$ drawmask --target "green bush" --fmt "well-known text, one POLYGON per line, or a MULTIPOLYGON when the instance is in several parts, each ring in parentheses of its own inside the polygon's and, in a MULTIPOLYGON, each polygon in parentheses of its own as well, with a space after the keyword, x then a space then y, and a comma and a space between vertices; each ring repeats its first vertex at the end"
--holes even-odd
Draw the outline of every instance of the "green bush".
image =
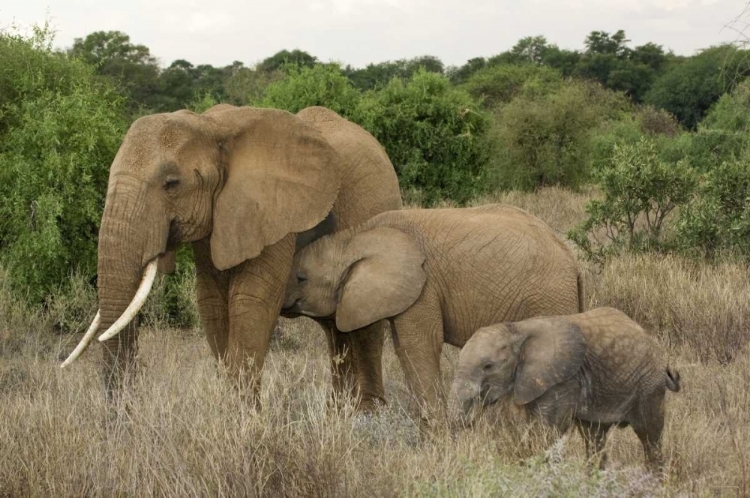
POLYGON ((616 147, 626 145, 632 145, 636 144, 646 136, 643 131, 635 115, 624 117, 620 120, 608 122, 592 133, 591 142, 591 151, 590 162, 592 175, 605 169, 610 163, 616 147))
POLYGON ((701 172, 707 172, 723 162, 735 160, 741 156, 750 146, 750 134, 746 132, 735 132, 717 129, 707 129, 699 128, 696 132, 683 134, 670 141, 664 143, 661 154, 664 159, 672 162, 680 160, 689 161, 691 165, 701 172))
POLYGON ((287 76, 281 80, 270 84, 266 89, 264 99, 260 102, 261 106, 283 109, 294 113, 311 106, 324 106, 344 116, 350 116, 357 104, 360 96, 359 91, 353 87, 352 83, 341 71, 340 67, 336 64, 317 64, 311 67, 294 65, 286 66, 287 76))
POLYGON ((706 116, 700 124, 700 128, 714 130, 722 130, 730 132, 747 132, 750 128, 750 81, 746 80, 738 85, 731 93, 724 94, 715 105, 711 107, 706 116))
POLYGON ((49 293, 64 291, 72 274, 79 272, 91 278, 95 273, 98 228, 105 194, 109 168, 126 128, 122 98, 96 78, 89 67, 77 60, 69 60, 52 52, 42 34, 31 40, 0 33, 2 60, 11 62, 9 72, 2 71, 3 100, 1 112, 4 126, 0 135, 0 261, 8 269, 12 288, 33 302, 44 302, 49 293))
POLYGON ((479 103, 464 91, 454 88, 445 76, 420 70, 410 80, 394 79, 382 89, 363 94, 353 119, 373 134, 385 148, 397 171, 402 189, 419 191, 425 205, 432 205, 447 198, 462 205, 479 193, 484 185, 485 167, 489 159, 486 135, 490 125, 489 117, 479 107, 479 103))
POLYGON ((624 250, 633 251, 666 249, 668 242, 664 236, 665 221, 675 208, 685 204, 692 199, 698 184, 698 174, 683 161, 673 164, 661 161, 655 141, 644 138, 634 145, 616 146, 610 165, 598 175, 604 199, 590 201, 585 208, 588 218, 568 233, 568 237, 576 243, 588 259, 600 262, 624 250))
POLYGON ((723 163, 708 173, 697 198, 682 210, 676 224, 676 239, 681 249, 689 253, 698 253, 709 258, 726 252, 750 256, 750 165, 747 158, 723 163))
POLYGON ((487 67, 476 72, 461 86, 471 95, 482 100, 486 107, 492 108, 500 104, 509 102, 516 96, 520 94, 533 95, 543 95, 558 89, 562 84, 562 78, 559 72, 548 67, 529 64, 519 65, 511 65, 507 64, 487 67))
POLYGON ((593 150, 592 133, 605 122, 622 118, 629 105, 623 96, 604 90, 597 84, 582 82, 568 82, 557 91, 546 95, 520 95, 496 111, 497 123, 495 134, 498 150, 493 166, 497 184, 502 188, 529 190, 548 185, 559 185, 576 188, 588 179, 593 150))

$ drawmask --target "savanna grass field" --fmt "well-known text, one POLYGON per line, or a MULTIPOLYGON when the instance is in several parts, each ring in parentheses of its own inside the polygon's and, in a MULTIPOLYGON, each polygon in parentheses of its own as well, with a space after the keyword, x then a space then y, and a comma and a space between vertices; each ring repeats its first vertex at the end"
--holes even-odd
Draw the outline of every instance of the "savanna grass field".
MULTIPOLYGON (((631 42, 625 31, 591 31, 577 48, 564 48, 542 35, 526 36, 511 47, 491 46, 460 65, 448 65, 434 54, 358 66, 323 60, 301 49, 282 50, 259 61, 218 66, 179 58, 168 64, 123 31, 93 31, 60 48, 49 22, 24 31, 0 24, 0 498, 82 496, 468 496, 750 496, 750 84, 749 7, 731 25, 739 40, 676 52, 658 40, 631 42), (100 235, 111 166, 133 122, 146 115, 177 112, 211 125, 212 115, 195 117, 218 104, 279 109, 294 114, 313 106, 324 106, 367 131, 382 146, 394 168, 406 209, 507 203, 527 210, 548 223, 580 259, 587 309, 608 305, 624 311, 658 341, 681 378, 681 392, 667 393, 663 475, 647 473, 640 443, 630 427, 609 432, 607 468, 595 471, 586 461, 583 440, 574 430, 558 440, 507 402, 486 410, 473 428, 458 431, 441 422, 424 432, 388 335, 383 362, 387 403, 373 415, 358 414, 351 399, 338 400, 342 409, 332 409, 330 360, 324 331, 310 319, 279 320, 266 358, 259 406, 247 402, 212 356, 200 325, 191 242, 209 232, 182 232, 184 219, 168 211, 176 198, 190 212, 212 222, 212 202, 195 202, 173 177, 161 182, 147 172, 165 165, 191 168, 194 160, 163 162, 165 155, 134 146, 146 185, 158 200, 122 212, 148 211, 164 222, 157 227, 139 222, 111 237, 100 235), (140 336, 136 366, 116 403, 105 400, 102 347, 95 342, 74 364, 60 369, 100 307, 98 297, 100 239, 123 249, 109 261, 140 260, 120 234, 161 233, 166 248, 181 242, 174 275, 159 276, 139 316, 140 336)), ((448 393, 459 351, 447 344, 442 349, 443 388, 448 393)), ((201 139, 213 148, 208 173, 226 176, 219 142, 201 139)), ((286 196, 298 190, 275 187, 276 209, 287 214, 286 196)), ((718 2, 677 2, 680 6, 664 14, 671 24, 681 10, 718 2)), ((288 137, 273 135, 274 148, 286 152, 288 137)), ((270 177, 278 178, 276 161, 265 161, 270 177)), ((302 186, 310 167, 288 181, 302 186)), ((716 31, 713 14, 700 29, 716 31)), ((299 120, 281 112, 252 111, 299 120)))
MULTIPOLYGON (((105 403, 99 372, 100 351, 93 346, 71 368, 60 370, 60 363, 77 343, 78 336, 49 334, 49 317, 31 312, 11 297, 3 280, 0 288, 0 496, 686 496, 746 496, 750 490, 750 351, 746 345, 750 315, 750 282, 747 267, 732 262, 699 263, 673 256, 623 255, 602 266, 584 263, 588 308, 603 305, 618 307, 643 325, 668 351, 669 363, 682 374, 683 390, 667 395, 664 447, 666 468, 663 482, 645 471, 640 443, 630 428, 613 430, 608 441, 609 463, 604 471, 589 471, 581 438, 574 430, 558 441, 548 441, 543 427, 521 421, 517 412, 504 405, 484 414, 476 428, 455 433, 439 429, 426 438, 419 435, 419 423, 389 338, 385 346, 384 371, 388 403, 376 416, 358 416, 347 402, 341 412, 327 408, 330 385, 327 347, 322 329, 307 319, 281 320, 265 367, 260 411, 248 407, 218 370, 201 331, 174 329, 157 324, 142 331, 138 375, 114 413, 105 403)), ((501 202, 519 206, 541 217, 562 233, 584 218, 584 204, 598 193, 593 190, 575 193, 559 188, 544 188, 535 193, 509 193, 481 199, 474 203, 501 202)), ((96 310, 95 294, 82 288, 67 305, 74 309, 96 310)), ((449 386, 458 350, 446 344, 443 351, 444 384, 449 386)))

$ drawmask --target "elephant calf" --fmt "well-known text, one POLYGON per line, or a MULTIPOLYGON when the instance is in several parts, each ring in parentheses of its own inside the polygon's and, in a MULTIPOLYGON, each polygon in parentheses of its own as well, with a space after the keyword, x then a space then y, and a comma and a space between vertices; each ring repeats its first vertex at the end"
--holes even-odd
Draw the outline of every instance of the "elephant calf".
MULTIPOLYGON (((398 210, 379 214, 363 224, 322 238, 301 250, 296 256, 282 312, 287 315, 303 314, 314 318, 335 320, 336 328, 343 332, 357 330, 383 319, 390 319, 395 348, 410 388, 428 416, 443 406, 439 368, 443 342, 462 347, 477 328, 506 320, 519 320, 533 316, 577 313, 582 305, 582 293, 577 263, 572 253, 541 220, 518 208, 501 205, 489 205, 475 208, 398 210)), ((379 365, 381 350, 358 352, 372 355, 368 362, 379 365)))
MULTIPOLYGON (((660 442, 664 421, 664 401, 666 389, 676 392, 680 389, 680 374, 667 367, 659 347, 640 326, 619 310, 611 308, 600 308, 574 315, 533 318, 518 322, 497 324, 478 330, 461 351, 451 395, 451 404, 457 415, 467 421, 476 400, 488 405, 511 393, 515 403, 562 432, 575 422, 585 440, 588 457, 602 452, 608 430, 614 425, 632 427, 643 445, 647 465, 654 469, 663 465, 660 442)), ((602 453, 600 466, 604 466, 605 458, 602 453)))

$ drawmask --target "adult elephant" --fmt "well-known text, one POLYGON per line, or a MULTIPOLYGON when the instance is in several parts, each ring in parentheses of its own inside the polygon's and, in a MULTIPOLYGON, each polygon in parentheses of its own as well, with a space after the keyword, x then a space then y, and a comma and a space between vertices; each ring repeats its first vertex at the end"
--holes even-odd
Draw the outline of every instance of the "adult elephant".
MULTIPOLYGON (((181 243, 191 242, 196 263, 198 304, 202 322, 213 356, 223 361, 243 389, 259 390, 261 371, 271 335, 280 310, 295 251, 324 233, 357 225, 382 212, 402 207, 396 172, 382 147, 367 131, 322 107, 306 108, 295 115, 281 110, 240 107, 220 104, 200 115, 186 110, 143 117, 134 122, 127 133, 111 167, 106 201, 99 235, 98 258, 98 281, 99 313, 77 348, 63 365, 67 365, 82 352, 98 330, 107 330, 99 338, 103 343, 107 392, 111 395, 121 382, 123 372, 135 357, 138 331, 133 321, 148 292, 158 269, 167 274, 174 270, 174 252, 181 243)), ((334 390, 341 392, 345 385, 358 386, 363 408, 383 399, 381 364, 369 362, 369 352, 383 347, 383 322, 353 333, 340 334, 333 323, 320 320, 327 333, 332 362, 334 390)))

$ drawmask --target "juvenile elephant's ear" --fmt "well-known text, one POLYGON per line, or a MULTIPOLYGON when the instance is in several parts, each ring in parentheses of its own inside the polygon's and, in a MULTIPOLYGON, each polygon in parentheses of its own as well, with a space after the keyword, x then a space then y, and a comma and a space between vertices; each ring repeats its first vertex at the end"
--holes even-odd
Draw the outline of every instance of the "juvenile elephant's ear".
POLYGON ((578 326, 561 319, 538 318, 516 324, 518 332, 527 336, 521 347, 519 362, 514 387, 514 399, 516 404, 523 405, 536 399, 552 387, 570 378, 577 373, 583 363, 586 346, 585 339, 578 326))
POLYGON ((420 247, 413 238, 400 230, 384 227, 380 227, 355 235, 345 250, 345 260, 352 262, 345 270, 346 275, 341 287, 336 312, 336 327, 343 332, 349 332, 403 312, 413 304, 419 297, 428 276, 422 267, 425 257, 420 247))
POLYGON ((225 182, 215 201, 213 213, 213 227, 210 243, 213 263, 221 271, 258 256, 265 247, 274 244, 290 233, 308 230, 323 220, 330 211, 337 196, 340 184, 338 155, 320 133, 300 119, 285 111, 221 105, 207 111, 205 115, 215 121, 221 138, 225 165, 225 182))

